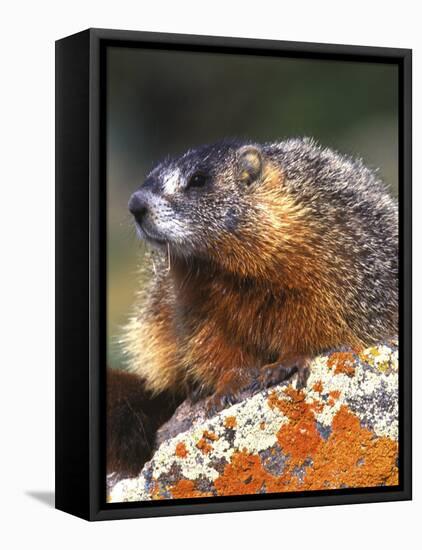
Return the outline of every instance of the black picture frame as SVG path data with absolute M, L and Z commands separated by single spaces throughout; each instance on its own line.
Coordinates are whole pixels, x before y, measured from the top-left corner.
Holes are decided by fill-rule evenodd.
M 98 520 L 342 504 L 406 500 L 412 499 L 411 435 L 412 431 L 411 394 L 411 159 L 412 152 L 411 115 L 411 50 L 405 49 L 306 43 L 97 29 L 89 29 L 56 42 L 56 508 L 88 520 Z M 329 59 L 398 64 L 399 70 L 399 151 L 400 317 L 399 440 L 400 484 L 396 487 L 318 491 L 312 493 L 188 499 L 171 501 L 107 504 L 105 482 L 105 378 L 106 278 L 105 107 L 105 51 L 111 45 L 174 50 L 284 56 L 313 59 Z

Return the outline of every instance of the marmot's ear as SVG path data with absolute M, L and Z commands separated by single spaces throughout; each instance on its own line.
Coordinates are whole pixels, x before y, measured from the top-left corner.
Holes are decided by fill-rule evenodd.
M 256 181 L 260 177 L 262 170 L 262 165 L 263 163 L 261 151 L 258 147 L 251 145 L 246 145 L 238 149 L 237 154 L 238 177 L 240 181 L 248 185 L 249 185 Z

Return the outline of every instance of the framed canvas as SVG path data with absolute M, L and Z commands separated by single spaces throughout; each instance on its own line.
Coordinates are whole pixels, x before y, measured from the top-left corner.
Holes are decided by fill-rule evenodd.
M 92 520 L 402 500 L 411 499 L 411 50 L 91 29 L 56 42 L 56 508 Z

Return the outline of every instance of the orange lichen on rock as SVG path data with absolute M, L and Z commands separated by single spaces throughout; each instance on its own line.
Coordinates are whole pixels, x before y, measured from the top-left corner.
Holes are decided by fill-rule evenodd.
M 261 421 L 263 422 L 260 422 L 260 428 L 261 430 L 265 430 L 266 426 L 266 425 L 265 421 Z
M 329 394 L 330 398 L 331 398 L 335 401 L 340 397 L 341 393 L 339 390 L 332 390 L 334 391 L 330 391 Z
M 309 404 L 305 402 L 303 391 L 298 391 L 292 388 L 288 388 L 285 392 L 289 397 L 289 400 L 279 400 L 277 407 L 289 418 L 290 422 L 281 426 L 277 434 L 279 444 L 285 453 L 290 455 L 291 459 L 297 464 L 302 462 L 314 453 L 322 441 L 322 439 L 316 427 L 315 417 L 312 411 L 315 404 Z
M 324 407 L 324 403 L 321 402 L 317 400 L 313 400 L 313 401 L 309 406 L 312 411 L 316 413 L 319 413 L 323 411 Z
M 235 425 L 237 424 L 236 417 L 234 416 L 229 416 L 225 418 L 224 422 L 224 426 L 229 429 L 232 429 L 237 426 Z
M 219 439 L 218 435 L 213 432 L 204 429 L 202 437 L 195 446 L 204 454 L 208 454 L 212 449 L 212 445 L 208 442 L 211 441 L 216 441 Z
M 185 458 L 188 454 L 188 452 L 186 446 L 184 442 L 180 442 L 176 445 L 175 452 L 176 456 L 177 456 L 180 458 Z
M 203 438 L 207 439 L 211 441 L 217 441 L 219 438 L 215 433 L 207 430 L 206 429 L 203 433 Z
M 305 413 L 309 411 L 309 406 L 305 401 L 305 396 L 302 390 L 297 390 L 291 386 L 289 386 L 285 389 L 284 394 L 287 398 L 287 399 L 280 398 L 275 391 L 268 396 L 268 403 L 271 408 L 277 408 L 293 422 L 297 422 Z
M 182 498 L 191 498 L 202 497 L 213 496 L 213 494 L 209 492 L 202 492 L 196 489 L 195 482 L 191 480 L 185 479 L 180 479 L 170 490 L 173 497 L 177 499 Z
M 267 480 L 269 475 L 263 468 L 260 457 L 246 452 L 237 452 L 232 455 L 231 461 L 225 468 L 224 473 L 214 481 L 214 485 L 219 495 L 232 495 L 255 494 L 259 493 L 264 484 Z
M 305 403 L 300 392 L 289 390 L 291 399 L 284 402 L 274 394 L 271 399 L 273 405 L 283 409 L 284 413 L 290 418 L 290 422 L 282 426 L 277 434 L 277 438 L 282 450 L 287 456 L 286 466 L 281 476 L 274 476 L 264 468 L 259 455 L 247 453 L 245 449 L 232 455 L 231 461 L 214 483 L 219 495 L 257 494 L 264 489 L 266 493 L 293 491 L 331 489 L 346 487 L 369 487 L 398 484 L 398 469 L 396 463 L 398 446 L 396 442 L 386 437 L 377 437 L 369 430 L 361 426 L 358 417 L 343 405 L 334 417 L 330 436 L 325 440 L 320 436 L 310 406 Z M 296 474 L 301 469 L 302 475 Z
M 197 448 L 204 454 L 208 454 L 212 449 L 212 445 L 211 445 L 203 438 L 201 438 L 196 445 Z
M 356 365 L 354 355 L 350 352 L 334 352 L 329 356 L 327 363 L 328 368 L 334 369 L 334 374 L 345 374 L 350 377 L 354 377 Z
M 315 419 L 308 416 L 297 423 L 289 423 L 282 426 L 277 434 L 277 439 L 281 447 L 285 453 L 289 454 L 292 460 L 299 464 L 303 463 L 306 459 L 315 453 L 322 441 L 322 439 L 316 427 Z
M 315 382 L 312 388 L 313 390 L 314 391 L 318 393 L 322 393 L 323 389 L 323 385 L 321 380 Z
M 204 437 L 202 437 L 195 446 L 204 454 L 208 454 L 212 449 L 212 445 L 208 443 Z
M 312 457 L 313 467 L 308 469 L 304 481 L 304 488 L 312 490 L 329 488 L 350 487 L 370 487 L 384 485 L 398 485 L 398 469 L 396 463 L 398 443 L 386 437 L 377 437 L 368 429 L 361 427 L 359 420 L 344 404 L 333 419 L 332 432 L 330 436 Z

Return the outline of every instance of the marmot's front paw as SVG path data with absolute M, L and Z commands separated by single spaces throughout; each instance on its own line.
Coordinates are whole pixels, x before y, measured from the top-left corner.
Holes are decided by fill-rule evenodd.
M 306 386 L 310 371 L 309 366 L 311 361 L 308 356 L 296 356 L 284 361 L 279 361 L 265 366 L 261 368 L 258 375 L 251 388 L 257 391 L 268 388 L 289 380 L 297 373 L 296 385 L 297 389 L 302 389 Z
M 310 365 L 311 359 L 305 358 L 298 364 L 297 371 L 297 376 L 296 387 L 299 391 L 299 389 L 303 389 L 307 386 L 307 382 L 310 374 Z
M 297 371 L 297 366 L 287 366 L 283 364 L 277 363 L 268 365 L 264 366 L 260 371 L 256 379 L 255 386 L 257 390 L 264 389 L 268 388 L 286 381 L 292 378 L 292 377 Z
M 226 393 L 224 394 L 220 393 L 216 393 L 206 399 L 204 404 L 205 408 L 205 413 L 208 418 L 214 416 L 223 410 L 239 402 L 240 398 L 238 394 L 230 393 Z

